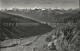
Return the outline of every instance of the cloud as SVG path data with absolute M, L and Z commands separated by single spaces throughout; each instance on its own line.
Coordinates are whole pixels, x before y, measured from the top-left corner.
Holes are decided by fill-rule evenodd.
M 70 8 L 71 7 L 75 6 L 73 7 L 78 6 L 79 2 L 78 4 L 79 0 L 0 0 L 2 4 L 2 7 L 5 8 L 14 7 L 12 6 L 17 7 L 27 7 L 40 6 L 44 7 L 45 6 L 46 7 L 51 7 L 49 6 L 56 7 L 54 6 L 58 7 L 56 6 L 62 7 L 60 6 L 67 7 L 68 7 L 68 4 Z M 44 5 L 44 6 L 43 6 L 43 5 Z

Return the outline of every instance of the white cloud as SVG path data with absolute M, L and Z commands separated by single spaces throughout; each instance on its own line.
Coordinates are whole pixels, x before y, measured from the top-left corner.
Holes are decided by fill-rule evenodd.
M 23 8 L 28 7 L 40 6 L 43 7 L 59 7 L 63 8 L 70 7 L 77 7 L 79 3 L 78 4 L 79 0 L 2 0 L 2 6 L 4 8 L 19 7 L 23 7 L 21 8 L 25 7 Z M 0 1 L 1 1 L 1 0 L 0 0 Z
M 1 4 L 1 0 L 0 3 L 0 9 L 2 9 Z

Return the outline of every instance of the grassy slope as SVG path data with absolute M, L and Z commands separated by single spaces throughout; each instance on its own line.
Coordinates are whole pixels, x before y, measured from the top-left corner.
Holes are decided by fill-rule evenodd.
M 39 35 L 46 33 L 52 30 L 52 29 L 49 25 L 45 24 L 42 24 L 36 21 L 26 18 L 20 16 L 8 14 L 3 12 L 0 12 L 0 37 L 1 35 L 0 40 L 2 40 L 8 37 L 9 38 L 20 38 L 32 36 Z M 16 26 L 15 22 L 16 23 L 38 23 L 40 25 L 36 26 L 23 26 L 25 25 L 21 26 Z M 2 25 L 5 23 L 14 23 L 14 25 L 12 26 L 6 26 Z
M 80 46 L 79 46 L 79 39 L 78 38 L 79 38 L 79 35 L 80 33 L 79 32 L 80 31 L 79 28 L 80 26 L 79 25 L 74 26 L 74 25 L 66 25 L 66 26 L 63 26 L 60 29 L 55 30 L 55 31 L 58 36 L 58 34 L 62 34 L 60 32 L 63 31 L 63 33 L 64 33 L 66 38 L 62 41 L 62 39 L 60 39 L 60 37 L 58 38 L 59 41 L 57 42 L 58 43 L 58 46 L 59 48 L 58 51 L 79 51 L 79 48 Z M 80 19 L 79 19 L 80 14 L 79 13 L 72 16 L 71 17 L 65 18 L 63 20 L 61 20 L 61 22 L 69 22 L 69 21 L 75 23 L 75 20 L 76 20 L 76 22 L 79 22 Z M 69 35 L 69 34 L 74 35 L 72 37 L 70 36 L 69 37 L 66 37 L 66 35 Z M 76 40 L 74 40 L 75 38 L 74 37 L 76 37 L 76 35 L 78 34 L 78 37 L 76 38 Z M 43 48 L 38 48 L 43 50 Z M 56 34 L 53 32 L 52 34 Z M 74 41 L 70 41 L 70 40 L 74 40 Z M 40 45 L 41 43 L 39 43 Z M 71 43 L 70 45 L 69 43 Z M 17 50 L 19 50 L 18 48 Z M 68 31 L 68 30 L 70 30 Z M 73 32 L 74 32 L 74 33 Z M 73 33 L 73 34 L 72 34 Z M 71 37 L 71 38 L 70 37 Z M 69 39 L 70 38 L 70 39 Z M 41 39 L 40 39 L 41 40 Z M 69 40 L 69 41 L 68 41 Z M 42 42 L 42 41 L 41 41 Z M 44 42 L 44 41 L 43 41 Z M 36 44 L 36 43 L 35 43 Z M 27 50 L 27 49 L 26 50 Z
M 64 22 L 69 22 L 70 21 L 74 23 L 76 22 L 79 23 L 80 17 L 80 12 L 78 13 L 73 15 L 69 17 L 64 19 Z
M 29 18 L 35 19 L 39 21 L 48 22 L 55 23 L 53 22 L 58 22 L 63 19 L 69 17 L 74 14 L 76 13 L 64 13 L 68 11 L 66 11 L 62 14 L 59 13 L 63 11 L 57 10 L 50 10 L 52 11 L 46 10 L 41 11 L 43 10 L 37 10 L 25 11 L 15 11 L 9 10 L 5 12 L 10 13 L 16 15 L 17 14 L 18 15 L 25 16 L 29 16 Z

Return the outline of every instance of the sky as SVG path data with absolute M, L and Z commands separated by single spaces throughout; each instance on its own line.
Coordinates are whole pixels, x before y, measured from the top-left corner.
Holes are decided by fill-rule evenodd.
M 0 9 L 4 9 L 15 8 L 15 7 L 18 8 L 24 8 L 22 9 L 29 8 L 33 8 L 37 6 L 37 7 L 44 8 L 57 8 L 55 7 L 64 9 L 75 8 L 79 8 L 79 0 L 0 0 Z

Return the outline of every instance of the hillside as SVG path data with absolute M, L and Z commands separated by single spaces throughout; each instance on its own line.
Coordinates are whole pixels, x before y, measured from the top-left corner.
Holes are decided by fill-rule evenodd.
M 62 20 L 62 23 L 63 21 L 64 25 L 62 25 L 56 29 L 54 33 L 56 34 L 53 34 L 47 37 L 46 40 L 46 41 L 51 42 L 53 42 L 55 44 L 57 51 L 80 51 L 80 12 L 78 13 L 77 13 L 69 17 Z M 55 39 L 54 37 L 55 35 Z M 66 23 L 66 24 L 65 25 L 65 23 Z M 67 25 L 67 23 L 68 23 L 68 24 Z M 53 40 L 53 38 L 54 38 L 54 39 Z
M 54 9 L 56 10 L 51 10 L 45 9 L 47 10 L 34 9 L 36 10 L 27 10 L 23 11 L 15 10 L 17 11 L 11 10 L 4 11 L 6 12 L 14 15 L 18 15 L 26 17 L 26 16 L 33 19 L 44 22 L 48 22 L 52 23 L 57 22 L 63 19 L 71 16 L 77 13 L 79 11 L 72 10 L 74 11 L 69 12 L 71 11 L 62 10 Z
M 53 28 L 46 24 L 43 24 L 35 20 L 30 20 L 32 19 L 22 17 L 20 16 L 8 14 L 9 13 L 0 12 L 0 39 L 1 41 L 5 39 L 10 39 L 19 38 L 23 38 L 37 35 L 40 35 L 51 31 Z
M 35 16 L 35 20 L 37 20 L 36 22 L 40 24 L 36 29 L 36 26 L 33 27 L 33 26 L 31 26 L 30 27 L 28 26 L 29 27 L 19 26 L 19 27 L 16 27 L 15 24 L 14 24 L 14 26 L 7 27 L 2 24 L 3 23 L 7 21 L 7 22 L 13 22 L 14 23 L 15 22 L 16 23 L 16 22 L 21 22 L 21 23 L 24 23 L 25 22 L 26 23 L 26 22 L 28 23 L 31 22 L 30 20 L 32 19 L 29 20 L 27 20 L 29 17 L 28 18 L 26 17 L 26 13 L 25 13 L 25 16 L 26 18 L 24 18 L 20 16 L 17 17 L 17 20 L 16 19 L 11 18 L 11 14 L 13 14 L 14 18 L 16 18 L 17 15 L 20 15 L 21 14 L 23 16 L 24 12 L 21 13 L 21 12 L 17 12 L 18 14 L 15 13 L 14 11 L 14 14 L 13 13 L 9 14 L 10 16 L 9 18 L 6 18 L 6 19 L 3 18 L 1 19 L 1 25 L 3 26 L 1 28 L 3 28 L 0 31 L 4 30 L 3 31 L 6 31 L 9 30 L 11 34 L 10 36 L 12 35 L 13 36 L 15 35 L 15 37 L 14 38 L 16 38 L 16 37 L 22 37 L 22 36 L 25 37 L 26 36 L 27 37 L 27 35 L 29 36 L 32 36 L 32 37 L 28 37 L 28 38 L 22 38 L 21 39 L 19 38 L 19 39 L 13 39 L 12 37 L 11 39 L 8 40 L 5 40 L 5 41 L 1 42 L 1 49 L 2 51 L 18 51 L 19 50 L 19 51 L 26 51 L 27 50 L 27 51 L 32 51 L 33 49 L 35 49 L 35 51 L 80 51 L 80 21 L 79 21 L 80 19 L 79 16 L 80 16 L 80 13 L 72 14 L 69 15 L 69 13 L 67 13 L 67 14 L 65 13 L 65 14 L 59 14 L 59 15 L 57 15 L 57 18 L 55 17 L 57 21 L 59 24 L 55 25 L 55 29 L 54 29 L 51 31 L 52 28 L 49 28 L 50 26 L 48 27 L 47 24 L 44 23 L 44 24 L 37 22 L 38 20 L 40 20 L 40 19 L 36 19 L 36 16 Z M 44 33 L 46 28 L 47 29 L 48 33 L 45 33 L 46 34 L 40 35 L 40 32 L 42 34 L 42 31 Z M 54 45 L 50 45 L 50 47 L 48 47 L 48 44 L 52 42 Z M 24 33 L 31 33 L 31 34 L 26 34 L 26 35 Z M 14 32 L 14 29 L 15 29 L 15 34 L 13 35 Z M 45 17 L 47 16 L 44 13 L 45 17 L 44 17 L 47 20 Z M 35 23 L 35 21 L 33 19 L 32 22 L 34 22 Z M 62 22 L 64 25 L 61 25 Z M 65 24 L 65 23 L 69 23 L 69 24 Z M 9 32 L 7 32 L 8 34 L 7 35 L 9 34 Z M 50 47 L 53 47 L 53 49 L 51 48 Z M 33 12 L 33 15 L 34 15 L 34 12 Z M 7 13 L 4 13 L 8 15 Z M 61 18 L 60 15 L 62 15 Z M 16 35 L 19 35 L 19 36 L 16 36 Z M 34 36 L 34 35 L 37 35 L 37 36 Z M 36 34 L 38 33 L 39 35 Z M 32 16 L 32 14 L 30 14 Z M 15 14 L 16 16 L 14 16 Z M 64 15 L 64 17 L 62 17 Z M 59 19 L 58 17 L 60 17 Z M 32 28 L 34 28 L 33 30 Z M 23 31 L 24 33 L 22 33 Z M 34 34 L 34 32 L 36 33 Z M 22 34 L 20 34 L 21 32 Z M 23 36 L 23 35 L 25 35 L 25 36 Z M 10 11 L 13 12 L 13 11 Z M 3 11 L 2 14 L 3 14 Z M 68 16 L 68 17 L 65 17 Z M 74 24 L 77 23 L 77 24 Z M 18 17 L 20 17 L 18 18 Z M 30 18 L 32 18 L 30 17 Z M 42 17 L 42 18 L 44 18 Z M 43 19 L 43 20 L 45 20 Z M 8 20 L 10 20 L 8 21 Z M 54 20 L 54 21 L 56 21 Z M 44 25 L 46 25 L 44 26 Z M 43 27 L 41 28 L 41 27 Z M 7 28 L 5 29 L 5 28 Z M 6 30 L 6 29 L 8 29 Z M 48 30 L 48 29 L 50 29 Z M 26 31 L 26 30 L 28 30 Z M 40 30 L 38 31 L 38 30 Z M 6 34 L 6 32 L 5 33 Z M 17 34 L 15 35 L 15 34 Z M 22 35 L 22 34 L 24 34 Z M 55 46 L 55 48 L 54 47 Z M 23 13 L 23 14 L 22 13 Z M 10 18 L 10 19 L 9 18 Z M 47 22 L 47 21 L 46 21 Z M 31 29 L 30 28 L 31 28 Z M 43 28 L 44 28 L 44 29 Z M 9 29 L 10 29 L 10 30 Z M 29 29 L 30 29 L 30 30 Z M 49 30 L 50 30 L 50 31 Z M 34 32 L 33 31 L 34 31 Z M 35 32 L 36 31 L 36 32 Z M 3 33 L 3 32 L 2 32 Z M 33 34 L 34 34 L 34 35 Z M 15 43 L 16 43 L 16 44 Z
M 69 17 L 63 19 L 64 21 L 62 22 L 71 22 L 76 23 L 80 23 L 80 12 L 78 13 L 77 13 Z

